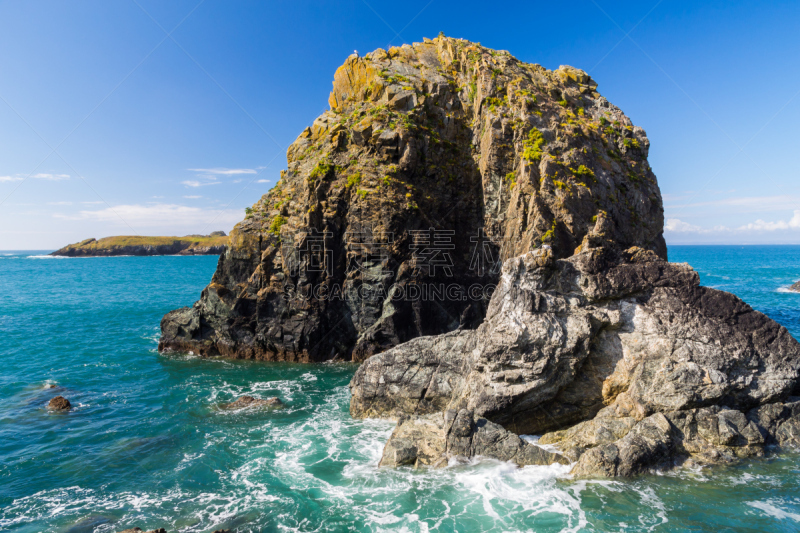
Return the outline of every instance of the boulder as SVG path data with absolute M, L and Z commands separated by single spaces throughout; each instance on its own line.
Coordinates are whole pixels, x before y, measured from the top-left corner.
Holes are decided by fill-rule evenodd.
M 524 441 L 514 434 L 483 418 L 475 418 L 472 412 L 463 409 L 457 412 L 453 410 L 430 415 L 402 418 L 398 423 L 384 449 L 380 463 L 381 466 L 397 466 L 404 465 L 441 467 L 448 465 L 451 460 L 465 460 L 480 456 L 486 456 L 505 461 L 511 461 L 521 466 L 528 465 L 547 465 L 555 463 L 569 464 L 566 458 Z
M 251 409 L 268 408 L 276 408 L 281 407 L 285 404 L 277 397 L 273 397 L 265 399 L 256 398 L 252 396 L 245 395 L 238 398 L 233 402 L 221 404 L 221 408 L 229 410 Z
M 789 287 L 789 290 L 795 292 L 800 292 L 800 280 Z
M 47 405 L 48 409 L 58 411 L 66 411 L 72 409 L 71 403 L 64 397 L 59 395 L 51 399 Z

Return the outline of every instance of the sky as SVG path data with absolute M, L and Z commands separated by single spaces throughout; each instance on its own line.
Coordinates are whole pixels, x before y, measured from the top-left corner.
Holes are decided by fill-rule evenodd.
M 586 70 L 599 84 L 598 90 L 646 131 L 651 142 L 650 160 L 664 196 L 667 244 L 800 244 L 800 134 L 800 2 L 579 1 L 569 2 L 478 2 L 345 0 L 336 2 L 213 0 L 72 0 L 0 1 L 0 250 L 53 249 L 88 238 L 115 235 L 177 235 L 229 231 L 249 207 L 274 185 L 286 163 L 286 147 L 326 109 L 334 72 L 349 54 L 415 42 L 439 34 L 468 39 L 552 69 L 565 64 Z

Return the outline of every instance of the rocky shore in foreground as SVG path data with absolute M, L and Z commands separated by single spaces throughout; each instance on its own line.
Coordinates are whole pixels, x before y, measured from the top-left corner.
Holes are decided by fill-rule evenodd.
M 577 463 L 571 472 L 581 476 L 629 476 L 690 461 L 700 464 L 729 463 L 739 458 L 764 455 L 766 445 L 800 446 L 800 374 L 800 346 L 787 330 L 731 294 L 699 286 L 699 276 L 687 265 L 667 263 L 651 252 L 636 248 L 620 252 L 605 248 L 590 248 L 561 261 L 544 249 L 507 261 L 484 323 L 478 329 L 416 339 L 368 359 L 352 379 L 351 414 L 356 417 L 387 417 L 401 420 L 387 445 L 382 464 L 444 465 L 451 456 L 492 456 L 523 464 L 496 446 L 509 437 L 481 438 L 480 420 L 492 421 L 513 433 L 543 435 L 538 443 L 553 445 L 559 457 L 535 455 L 536 464 Z M 473 443 L 454 452 L 447 446 L 456 426 L 446 420 L 462 420 L 457 433 Z
M 207 235 L 192 235 L 181 237 L 120 236 L 97 239 L 92 238 L 73 244 L 68 245 L 50 254 L 54 256 L 80 257 L 125 256 L 187 255 L 220 255 L 225 251 L 229 237 L 222 231 L 217 231 Z

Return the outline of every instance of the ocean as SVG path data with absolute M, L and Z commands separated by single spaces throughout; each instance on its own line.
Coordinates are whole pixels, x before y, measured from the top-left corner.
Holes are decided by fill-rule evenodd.
M 321 531 L 754 531 L 800 531 L 800 453 L 745 461 L 734 466 L 663 472 L 628 481 L 572 481 L 563 465 L 521 468 L 489 459 L 438 470 L 380 469 L 376 466 L 393 422 L 350 419 L 348 383 L 357 367 L 346 363 L 308 365 L 243 362 L 157 354 L 160 318 L 170 309 L 194 303 L 216 267 L 216 256 L 171 257 L 51 258 L 40 252 L 0 252 L 0 532 L 114 532 L 133 527 L 197 533 L 226 529 L 238 532 Z M 800 277 L 800 246 L 671 246 L 670 261 L 689 263 L 699 272 L 704 285 L 732 292 L 800 336 L 800 296 L 784 289 Z M 243 394 L 280 397 L 287 405 L 283 410 L 244 413 L 221 410 L 218 406 Z M 44 406 L 57 393 L 69 398 L 75 408 L 69 413 L 49 413 Z

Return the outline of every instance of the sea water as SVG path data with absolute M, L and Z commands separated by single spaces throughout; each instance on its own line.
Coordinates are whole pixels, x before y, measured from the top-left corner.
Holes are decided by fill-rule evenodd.
M 275 364 L 203 359 L 186 355 L 159 355 L 156 350 L 161 316 L 173 308 L 193 304 L 213 273 L 217 257 L 130 257 L 61 259 L 30 252 L 2 252 L 0 262 L 0 530 L 19 532 L 113 532 L 136 526 L 186 532 L 208 532 L 224 528 L 242 532 L 307 531 L 800 531 L 800 456 L 790 453 L 723 467 L 664 472 L 629 480 L 571 480 L 566 466 L 525 467 L 484 459 L 439 470 L 377 468 L 381 450 L 394 424 L 379 420 L 354 420 L 348 415 L 349 382 L 357 367 L 350 364 Z M 800 247 L 673 247 L 669 259 L 689 263 L 700 273 L 703 285 L 732 291 L 800 336 L 800 296 L 784 290 L 800 277 Z M 227 412 L 218 406 L 243 394 L 282 398 L 285 409 L 257 412 Z M 75 408 L 69 413 L 48 412 L 44 405 L 58 393 L 68 398 Z

